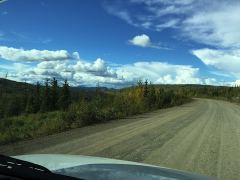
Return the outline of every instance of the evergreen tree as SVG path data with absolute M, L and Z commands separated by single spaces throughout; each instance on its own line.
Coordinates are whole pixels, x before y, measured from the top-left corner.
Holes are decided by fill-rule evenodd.
M 67 110 L 71 102 L 70 89 L 69 85 L 66 79 L 64 82 L 64 84 L 61 91 L 61 95 L 59 101 L 60 108 L 63 110 Z
M 50 97 L 50 106 L 51 110 L 56 110 L 58 107 L 58 100 L 59 99 L 58 95 L 59 97 L 58 92 L 58 82 L 54 77 L 51 82 Z
M 35 88 L 34 97 L 34 113 L 35 113 L 40 111 L 41 103 L 41 87 L 39 82 L 38 81 Z
M 41 112 L 45 112 L 50 110 L 50 95 L 49 80 L 47 79 L 46 78 L 44 90 L 42 96 L 41 111 Z
M 163 103 L 164 89 L 163 88 L 159 88 L 157 91 L 156 101 L 157 105 L 158 108 L 162 108 L 163 107 Z
M 148 90 L 149 92 L 148 87 L 148 80 L 145 80 L 144 87 L 143 96 L 146 97 L 148 96 Z
M 148 104 L 150 108 L 154 108 L 156 103 L 156 97 L 157 99 L 156 94 L 156 93 L 154 85 L 153 86 L 150 82 L 149 92 L 148 97 Z
M 5 115 L 8 117 L 18 115 L 21 113 L 20 98 L 16 96 L 14 97 L 12 97 L 6 105 L 6 111 Z
M 32 94 L 30 94 L 27 101 L 26 109 L 26 113 L 34 113 L 34 98 Z
M 99 83 L 98 81 L 97 86 L 95 92 L 96 96 L 95 99 L 96 107 L 97 109 L 100 105 L 101 107 L 102 101 L 102 91 Z
M 137 83 L 138 87 L 142 88 L 143 87 L 143 83 L 142 80 L 139 80 Z

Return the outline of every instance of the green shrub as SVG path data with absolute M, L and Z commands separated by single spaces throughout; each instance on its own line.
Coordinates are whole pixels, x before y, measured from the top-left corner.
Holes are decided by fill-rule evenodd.
M 91 99 L 84 99 L 75 102 L 70 105 L 67 110 L 63 111 L 45 112 L 44 113 L 28 114 L 12 117 L 6 117 L 0 120 L 0 144 L 8 143 L 25 139 L 29 139 L 58 132 L 64 131 L 68 129 L 80 127 L 104 122 L 150 111 L 156 109 L 169 107 L 182 104 L 190 100 L 181 93 L 176 93 L 172 90 L 167 90 L 156 88 L 152 86 L 146 90 L 143 89 L 147 87 L 146 83 L 144 86 L 129 88 L 131 89 L 126 89 L 112 93 L 106 93 L 98 91 L 96 93 L 96 97 Z

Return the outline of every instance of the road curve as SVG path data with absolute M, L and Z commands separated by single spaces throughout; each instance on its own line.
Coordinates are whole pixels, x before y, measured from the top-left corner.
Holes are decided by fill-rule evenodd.
M 127 119 L 113 121 L 103 124 L 76 129 L 62 133 L 27 141 L 17 143 L 0 147 L 0 153 L 11 155 L 34 153 L 52 153 L 75 154 L 99 156 L 141 162 L 194 172 L 207 175 L 218 177 L 225 180 L 235 180 L 240 179 L 240 106 L 228 102 L 222 101 L 203 99 L 197 99 L 192 102 L 181 106 L 157 111 L 132 117 Z

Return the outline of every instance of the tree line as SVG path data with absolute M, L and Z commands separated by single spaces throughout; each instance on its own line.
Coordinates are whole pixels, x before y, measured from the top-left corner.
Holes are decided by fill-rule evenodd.
M 1 100 L 5 99 L 5 102 L 0 105 L 2 107 L 6 106 L 5 110 L 1 119 L 0 120 L 0 143 L 6 143 L 58 132 L 68 129 L 99 123 L 122 118 L 132 115 L 148 112 L 154 110 L 182 104 L 190 100 L 190 98 L 172 90 L 161 87 L 156 87 L 148 81 L 139 81 L 137 85 L 127 88 L 116 90 L 114 90 L 98 87 L 92 90 L 79 90 L 73 92 L 66 80 L 61 88 L 59 86 L 57 81 L 54 77 L 50 82 L 48 79 L 42 87 L 38 82 L 35 86 L 29 86 L 19 93 L 15 92 L 10 94 L 5 93 L 1 98 Z M 8 95 L 10 99 L 6 98 Z
M 17 83 L 12 84 L 6 81 L 0 81 L 0 143 L 7 143 L 11 142 L 63 131 L 65 130 L 108 121 L 124 118 L 128 116 L 139 114 L 155 110 L 183 104 L 192 100 L 191 97 L 199 97 L 223 99 L 232 101 L 239 102 L 240 92 L 240 87 L 207 86 L 199 85 L 154 85 L 147 80 L 138 82 L 135 86 L 121 89 L 109 89 L 100 87 L 92 88 L 71 88 L 66 80 L 61 87 L 54 77 L 53 79 L 45 81 L 44 85 L 37 84 L 33 86 L 29 84 Z M 9 88 L 11 84 L 13 88 Z
M 238 86 L 231 86 L 233 87 L 225 86 L 220 86 L 202 85 L 171 85 L 169 86 L 165 86 L 165 88 L 171 89 L 176 91 L 184 95 L 189 97 L 206 98 L 210 98 L 227 100 L 229 101 L 240 102 L 240 87 Z M 156 85 L 160 87 L 163 85 Z
M 9 91 L 3 92 L 1 90 L 0 99 L 0 118 L 16 116 L 23 114 L 28 114 L 41 112 L 46 112 L 60 110 L 66 110 L 71 103 L 70 87 L 66 79 L 61 88 L 56 78 L 50 79 L 52 80 L 46 79 L 43 87 L 38 81 L 34 87 L 26 83 L 21 92 L 7 92 Z
M 95 95 L 92 99 L 89 99 L 87 95 L 79 100 L 71 104 L 68 111 L 66 115 L 66 120 L 72 121 L 69 123 L 76 123 L 81 126 L 81 125 L 85 125 L 104 122 L 105 121 L 122 118 L 133 115 L 147 112 L 158 109 L 179 105 L 191 100 L 190 98 L 181 94 L 176 93 L 172 90 L 168 90 L 163 88 L 159 88 L 155 86 L 146 80 L 145 82 L 139 81 L 137 85 L 132 87 L 127 88 L 113 91 L 106 91 L 96 88 Z

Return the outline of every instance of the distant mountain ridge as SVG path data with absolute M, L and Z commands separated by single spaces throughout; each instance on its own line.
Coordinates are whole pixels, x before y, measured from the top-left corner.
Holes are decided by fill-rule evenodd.
M 31 89 L 35 87 L 35 84 L 32 84 L 24 82 L 20 82 L 3 78 L 0 78 L 0 90 L 3 90 L 8 93 L 21 93 L 25 91 L 27 89 Z M 100 90 L 105 90 L 112 89 L 113 91 L 113 88 L 101 87 L 91 87 L 83 86 L 80 86 L 76 87 L 70 87 L 71 91 L 75 92 L 78 91 L 94 91 L 98 88 L 102 89 Z

